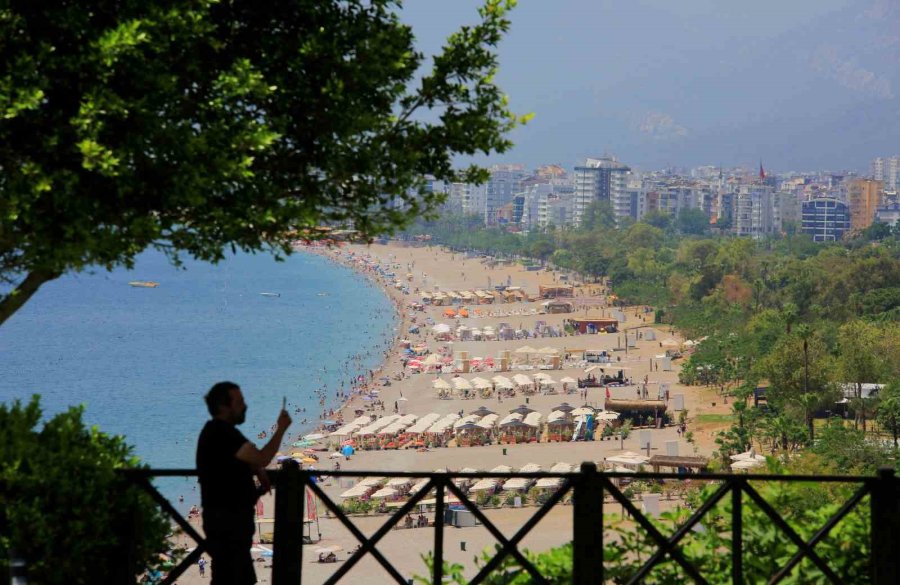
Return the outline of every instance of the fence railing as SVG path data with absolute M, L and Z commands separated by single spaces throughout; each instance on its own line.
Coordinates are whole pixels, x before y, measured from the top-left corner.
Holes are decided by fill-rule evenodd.
M 804 558 L 815 565 L 828 583 L 846 583 L 816 551 L 816 545 L 826 538 L 835 526 L 868 497 L 869 535 L 869 581 L 875 585 L 900 584 L 900 484 L 892 469 L 884 469 L 872 477 L 739 474 L 609 473 L 599 471 L 594 463 L 586 462 L 576 472 L 564 473 L 541 472 L 526 473 L 457 472 L 327 471 L 333 477 L 388 476 L 424 480 L 428 483 L 397 508 L 371 536 L 366 536 L 314 480 L 325 471 L 302 470 L 292 463 L 270 473 L 276 491 L 271 584 L 296 585 L 303 581 L 302 551 L 306 490 L 310 490 L 361 545 L 324 583 L 337 583 L 367 555 L 373 557 L 397 583 L 405 585 L 409 582 L 380 552 L 376 545 L 433 491 L 434 504 L 432 584 L 444 583 L 444 514 L 450 494 L 482 524 L 500 545 L 497 551 L 478 571 L 469 583 L 482 583 L 510 555 L 536 584 L 548 581 L 519 548 L 523 540 L 550 510 L 571 493 L 572 525 L 573 584 L 605 583 L 603 517 L 611 511 L 605 501 L 609 496 L 652 541 L 655 551 L 628 578 L 627 583 L 642 583 L 658 564 L 671 559 L 694 583 L 708 583 L 702 572 L 684 553 L 681 543 L 707 514 L 730 497 L 730 555 L 731 583 L 745 584 L 743 540 L 747 498 L 796 548 L 796 553 L 783 563 L 773 557 L 768 583 L 779 583 L 791 573 Z M 487 478 L 559 479 L 559 484 L 514 535 L 508 539 L 454 480 L 476 480 Z M 822 526 L 814 527 L 811 538 L 803 538 L 757 490 L 761 482 L 841 484 L 853 485 L 854 491 Z M 617 482 L 624 480 L 679 482 L 699 479 L 715 488 L 711 496 L 706 498 L 674 532 L 668 536 L 620 490 Z M 197 476 L 194 470 L 146 470 L 127 470 L 126 475 L 150 495 L 197 546 L 164 578 L 163 585 L 174 583 L 205 551 L 205 540 L 151 484 L 152 477 Z

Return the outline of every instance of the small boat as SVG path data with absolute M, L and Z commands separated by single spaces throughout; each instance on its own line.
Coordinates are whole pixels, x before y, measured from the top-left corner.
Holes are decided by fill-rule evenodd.
M 280 293 L 272 292 L 262 292 L 258 294 L 262 295 L 260 296 L 273 297 L 281 297 Z
M 317 293 L 317 296 L 327 296 L 328 293 L 324 292 L 319 292 L 321 293 Z
M 128 284 L 133 287 L 150 288 L 157 288 L 160 284 L 158 282 L 150 281 L 130 281 Z

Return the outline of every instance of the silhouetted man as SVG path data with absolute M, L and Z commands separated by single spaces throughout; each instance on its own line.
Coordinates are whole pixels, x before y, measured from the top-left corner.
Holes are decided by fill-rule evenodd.
M 291 421 L 287 411 L 281 410 L 277 422 L 277 429 L 265 446 L 260 450 L 235 427 L 244 422 L 247 409 L 240 387 L 232 382 L 221 382 L 214 385 L 205 397 L 208 409 L 213 418 L 206 423 L 199 437 L 196 456 L 201 492 L 203 526 L 211 559 L 212 585 L 253 585 L 256 580 L 250 549 L 254 532 L 254 507 L 259 496 L 271 489 L 265 469 L 274 456 Z M 259 480 L 259 488 L 254 480 L 255 475 Z

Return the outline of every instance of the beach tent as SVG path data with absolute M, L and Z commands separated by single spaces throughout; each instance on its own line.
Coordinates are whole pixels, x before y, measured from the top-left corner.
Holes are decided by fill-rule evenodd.
M 484 478 L 477 482 L 470 488 L 470 492 L 484 491 L 493 490 L 496 486 L 504 480 L 499 478 Z M 503 465 L 499 465 L 490 471 L 492 473 L 508 473 L 512 471 L 511 467 Z
M 516 412 L 512 412 L 504 417 L 499 421 L 499 425 L 504 425 L 508 424 L 513 421 L 521 421 L 524 415 Z
M 467 390 L 471 390 L 473 389 L 472 385 L 469 381 L 465 379 L 460 377 L 461 378 L 453 378 L 453 385 L 455 389 L 460 391 Z
M 497 423 L 500 417 L 496 414 L 488 414 L 479 420 L 476 424 L 480 427 L 486 429 L 492 429 L 497 426 Z
M 476 423 L 481 417 L 477 415 L 470 414 L 459 419 L 453 423 L 454 430 L 458 429 L 462 426 Z
M 496 375 L 492 379 L 497 388 L 504 389 L 510 389 L 514 388 L 514 384 L 507 377 L 500 375 Z
M 480 390 L 485 389 L 490 389 L 493 387 L 492 382 L 483 378 L 477 377 L 470 381 L 473 387 Z
M 430 413 L 418 419 L 415 424 L 406 429 L 407 434 L 420 434 L 425 432 L 436 422 L 441 419 L 441 415 L 434 413 Z
M 516 354 L 526 355 L 535 353 L 538 351 L 534 348 L 526 345 L 518 348 L 515 351 Z
M 363 497 L 367 495 L 375 489 L 371 486 L 362 485 L 358 484 L 348 490 L 340 494 L 340 498 L 356 498 Z
M 468 413 L 472 415 L 477 415 L 481 417 L 486 416 L 490 414 L 497 414 L 482 405 L 477 409 Z
M 508 491 L 523 491 L 528 489 L 535 481 L 533 478 L 513 478 L 506 481 L 503 485 L 503 490 Z M 519 472 L 528 473 L 532 473 L 541 471 L 541 466 L 534 463 L 529 463 L 519 469 Z
M 636 467 L 647 463 L 650 458 L 639 454 L 628 451 L 615 456 L 608 457 L 604 460 L 608 464 Z
M 566 421 L 567 413 L 558 410 L 554 410 L 548 415 L 547 420 L 548 424 L 560 423 Z
M 387 487 L 398 488 L 402 488 L 409 485 L 413 478 L 405 477 L 397 477 L 391 479 L 386 483 Z
M 371 495 L 371 499 L 376 499 L 389 498 L 398 495 L 398 491 L 396 489 L 389 487 L 385 487 L 378 490 Z
M 534 409 L 529 408 L 525 405 L 522 405 L 510 410 L 509 413 L 517 413 L 523 417 L 530 413 L 535 412 Z
M 536 482 L 535 487 L 545 489 L 558 487 L 562 482 L 562 478 L 541 478 Z M 552 473 L 568 473 L 572 471 L 572 464 L 561 462 L 553 465 L 549 471 Z
M 532 427 L 539 427 L 541 423 L 542 417 L 541 413 L 537 412 L 530 412 L 523 420 L 524 423 Z
M 528 376 L 521 374 L 517 374 L 513 376 L 513 382 L 518 386 L 529 386 L 533 384 L 532 380 Z
M 385 479 L 384 477 L 374 476 L 370 476 L 364 478 L 357 483 L 357 485 L 372 487 L 379 487 L 384 483 Z

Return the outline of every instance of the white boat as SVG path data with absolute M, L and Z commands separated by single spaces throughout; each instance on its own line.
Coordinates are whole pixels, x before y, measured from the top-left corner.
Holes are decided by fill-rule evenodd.
M 133 287 L 150 288 L 155 288 L 159 287 L 159 283 L 151 281 L 130 281 L 128 284 Z
M 280 293 L 272 292 L 262 292 L 258 294 L 262 295 L 260 296 L 273 297 L 281 297 Z

